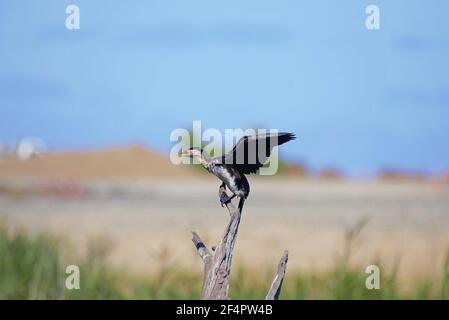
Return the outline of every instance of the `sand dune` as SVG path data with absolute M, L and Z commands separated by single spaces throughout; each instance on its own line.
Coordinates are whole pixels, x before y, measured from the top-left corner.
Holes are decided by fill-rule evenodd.
M 131 148 L 112 149 L 100 151 L 82 152 L 66 152 L 42 154 L 25 161 L 14 158 L 2 159 L 0 162 L 0 177 L 14 177 L 18 176 L 31 177 L 72 177 L 90 179 L 103 178 L 135 178 L 162 177 L 166 178 L 175 177 L 177 178 L 193 176 L 195 175 L 190 168 L 173 165 L 168 158 L 147 149 L 140 147 L 129 147 Z

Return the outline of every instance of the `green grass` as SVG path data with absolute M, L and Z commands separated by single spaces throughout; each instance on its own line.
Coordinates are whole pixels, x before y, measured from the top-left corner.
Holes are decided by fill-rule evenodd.
M 199 299 L 202 281 L 200 264 L 197 272 L 186 271 L 162 264 L 158 271 L 145 278 L 127 274 L 122 271 L 110 267 L 107 262 L 107 249 L 103 246 L 92 246 L 79 265 L 81 277 L 80 290 L 69 290 L 65 288 L 65 268 L 70 260 L 70 245 L 63 240 L 43 235 L 30 235 L 22 231 L 12 231 L 0 223 L 0 299 Z M 348 266 L 351 242 L 355 240 L 361 225 L 348 232 L 348 250 L 336 264 L 335 269 L 320 273 L 301 273 L 288 271 L 281 295 L 281 299 L 449 299 L 449 254 L 445 263 L 441 280 L 436 286 L 429 280 L 423 279 L 417 284 L 414 292 L 404 293 L 397 283 L 394 269 L 388 276 L 382 273 L 381 290 L 366 290 L 365 285 L 366 275 L 362 268 L 352 269 Z M 274 270 L 267 270 L 262 274 L 236 267 L 233 271 L 230 291 L 232 299 L 263 299 L 269 287 Z

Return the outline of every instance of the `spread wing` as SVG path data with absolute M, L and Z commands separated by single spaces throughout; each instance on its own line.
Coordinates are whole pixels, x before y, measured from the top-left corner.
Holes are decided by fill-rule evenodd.
M 240 139 L 231 151 L 226 154 L 222 157 L 222 163 L 235 165 L 240 172 L 245 174 L 256 173 L 258 169 L 264 165 L 271 153 L 273 148 L 296 138 L 294 134 L 290 133 L 282 132 L 280 133 L 274 133 L 260 134 L 249 136 L 245 136 Z

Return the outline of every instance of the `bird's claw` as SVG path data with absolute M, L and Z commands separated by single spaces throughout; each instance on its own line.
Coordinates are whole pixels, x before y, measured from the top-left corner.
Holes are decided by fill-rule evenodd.
M 226 193 L 226 187 L 225 183 L 222 183 L 219 188 L 219 198 L 221 206 L 222 208 L 229 200 L 229 198 Z
M 220 201 L 221 207 L 223 207 L 230 201 L 230 197 L 228 195 L 224 194 L 223 193 L 220 197 Z

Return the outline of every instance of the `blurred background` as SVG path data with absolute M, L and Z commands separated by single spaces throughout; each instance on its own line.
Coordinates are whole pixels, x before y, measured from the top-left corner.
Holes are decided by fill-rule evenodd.
M 449 26 L 447 22 L 448 3 L 441 1 L 253 1 L 113 1 L 0 1 L 0 9 L 0 298 L 199 298 L 202 266 L 190 241 L 190 230 L 196 230 L 210 246 L 217 243 L 228 217 L 226 210 L 220 207 L 217 194 L 218 180 L 196 166 L 175 166 L 169 161 L 170 133 L 177 128 L 192 130 L 192 121 L 200 120 L 204 129 L 263 128 L 294 132 L 299 139 L 280 147 L 281 168 L 276 176 L 250 176 L 251 193 L 246 205 L 233 262 L 232 298 L 263 298 L 283 249 L 291 251 L 283 298 L 449 298 Z M 71 263 L 81 266 L 81 290 L 65 290 L 65 266 Z M 366 290 L 364 268 L 372 263 L 381 266 L 381 290 Z M 370 30 L 365 27 L 367 5 L 378 5 L 380 12 L 380 30 Z M 66 29 L 66 6 L 76 4 L 80 11 L 80 29 Z

